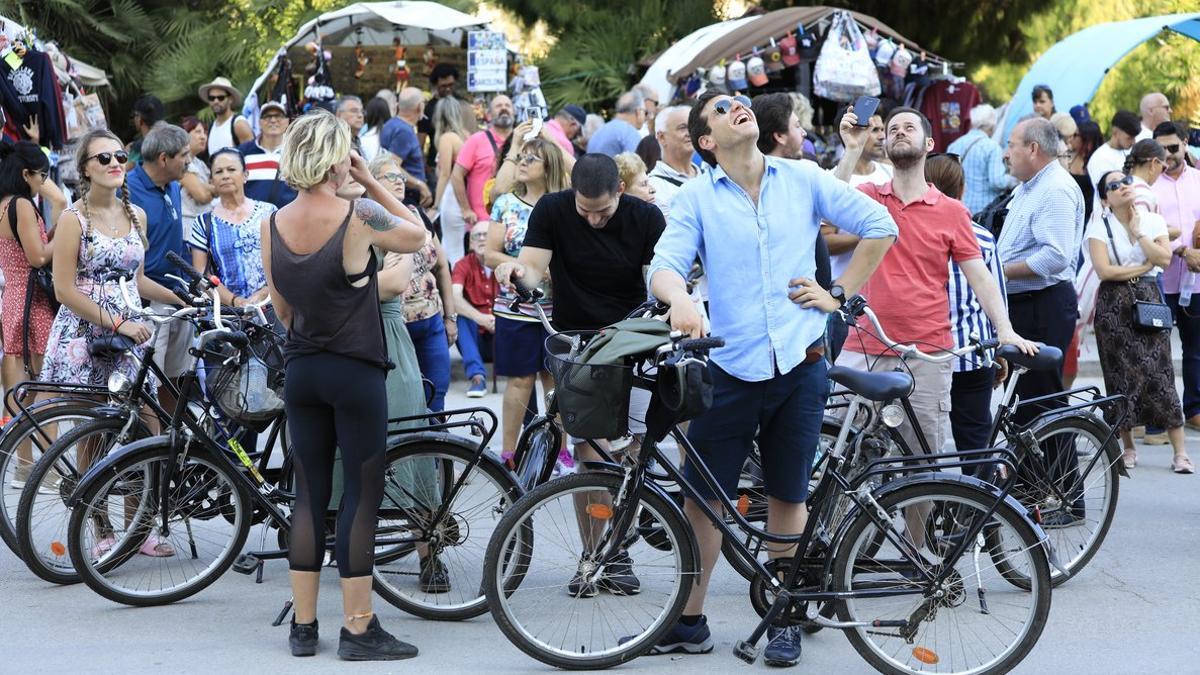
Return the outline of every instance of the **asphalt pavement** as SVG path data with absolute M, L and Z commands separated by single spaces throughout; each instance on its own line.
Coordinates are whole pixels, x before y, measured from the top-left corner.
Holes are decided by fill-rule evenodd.
M 488 615 L 456 624 L 421 620 L 377 600 L 376 608 L 383 625 L 399 637 L 420 646 L 420 656 L 410 661 L 387 663 L 343 663 L 335 656 L 342 603 L 335 569 L 324 573 L 318 615 L 323 625 L 321 652 L 315 658 L 295 659 L 287 653 L 287 628 L 269 625 L 290 595 L 285 561 L 267 563 L 264 584 L 231 572 L 195 597 L 167 607 L 136 609 L 110 603 L 81 585 L 56 587 L 36 579 L 10 551 L 0 547 L 0 673 L 189 673 L 472 672 L 513 673 L 551 670 L 510 646 Z M 1049 619 L 1041 640 L 1016 673 L 1200 673 L 1195 627 L 1200 623 L 1200 476 L 1178 476 L 1169 472 L 1170 446 L 1140 447 L 1140 465 L 1121 483 L 1117 516 L 1105 544 L 1087 569 L 1054 592 Z M 731 654 L 734 641 L 747 637 L 758 620 L 747 599 L 748 585 L 722 561 L 715 574 L 707 610 L 717 649 L 706 656 L 644 657 L 618 669 L 622 672 L 750 672 L 768 667 L 744 664 Z M 839 632 L 827 630 L 807 638 L 798 672 L 843 673 L 873 672 Z M 499 411 L 499 395 L 469 401 L 462 380 L 453 384 L 448 407 L 483 404 Z M 1194 458 L 1200 459 L 1200 434 L 1188 434 Z

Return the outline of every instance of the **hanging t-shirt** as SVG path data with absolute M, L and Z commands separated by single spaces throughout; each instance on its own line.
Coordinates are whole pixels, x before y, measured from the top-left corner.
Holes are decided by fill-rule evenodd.
M 970 130 L 969 114 L 971 109 L 982 102 L 978 89 L 969 82 L 952 83 L 947 80 L 941 80 L 930 85 L 925 91 L 920 110 L 930 121 L 935 142 L 935 151 L 944 152 L 948 145 Z
M 53 66 L 47 54 L 29 48 L 18 67 L 14 68 L 6 59 L 0 59 L 0 79 L 4 79 L 0 91 L 0 102 L 9 118 L 5 126 L 5 132 L 10 138 L 19 139 L 26 138 L 20 127 L 27 123 L 30 116 L 36 115 L 39 123 L 39 143 L 45 147 L 62 148 L 66 135 L 65 120 L 62 114 L 62 100 Z

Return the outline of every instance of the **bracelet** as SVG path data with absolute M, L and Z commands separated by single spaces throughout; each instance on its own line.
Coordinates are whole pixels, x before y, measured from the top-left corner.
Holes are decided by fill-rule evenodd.
M 126 319 L 123 316 L 121 319 L 114 324 L 113 329 L 112 329 L 114 333 L 117 333 L 119 329 L 120 325 L 124 323 Z
M 443 317 L 444 321 L 456 321 L 458 317 L 456 314 L 443 314 Z

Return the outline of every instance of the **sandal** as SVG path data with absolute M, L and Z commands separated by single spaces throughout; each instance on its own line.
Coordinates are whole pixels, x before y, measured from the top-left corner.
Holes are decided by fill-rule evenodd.
M 157 535 L 152 534 L 143 542 L 138 552 L 140 554 L 148 557 L 161 558 L 172 557 L 176 555 L 176 551 L 168 541 L 162 539 Z
M 1171 468 L 1174 473 L 1181 474 L 1190 474 L 1194 473 L 1194 467 L 1190 458 L 1185 456 L 1173 458 Z
M 111 534 L 106 536 L 94 545 L 90 551 L 91 557 L 95 560 L 100 558 L 109 553 L 115 546 L 117 542 L 116 536 Z
M 1122 456 L 1122 461 L 1126 469 L 1132 469 L 1136 467 L 1137 463 L 1137 455 L 1136 451 L 1126 450 Z

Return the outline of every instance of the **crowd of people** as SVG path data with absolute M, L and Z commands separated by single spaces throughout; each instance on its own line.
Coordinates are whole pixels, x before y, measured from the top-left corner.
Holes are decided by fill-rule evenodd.
M 199 87 L 214 120 L 165 121 L 162 103 L 147 95 L 133 105 L 137 138 L 127 145 L 108 131 L 92 131 L 78 143 L 80 182 L 73 202 L 47 177 L 50 165 L 35 140 L 5 145 L 0 153 L 0 266 L 8 283 L 3 295 L 4 385 L 8 390 L 27 379 L 103 385 L 114 370 L 133 376 L 135 358 L 92 356 L 91 341 L 114 332 L 155 347 L 153 358 L 167 378 L 179 377 L 188 366 L 189 327 L 180 321 L 152 331 L 109 281 L 114 270 L 136 280 L 140 301 L 160 310 L 174 305 L 172 252 L 222 279 L 221 300 L 234 307 L 270 298 L 275 318 L 288 332 L 287 402 L 299 477 L 290 556 L 296 611 L 292 631 L 293 654 L 316 649 L 315 597 L 323 550 L 328 480 L 333 445 L 340 447 L 346 490 L 336 536 L 347 614 L 342 643 L 356 656 L 398 658 L 416 651 L 385 634 L 370 610 L 370 560 L 361 544 L 379 501 L 382 433 L 388 419 L 442 410 L 453 382 L 452 350 L 461 356 L 466 396 L 485 396 L 489 373 L 504 378 L 499 455 L 510 458 L 522 428 L 553 383 L 546 368 L 546 332 L 534 307 L 517 301 L 517 282 L 542 290 L 538 303 L 559 331 L 593 331 L 618 321 L 652 295 L 670 306 L 671 326 L 694 335 L 711 331 L 727 341 L 712 357 L 714 405 L 688 432 L 730 498 L 750 444 L 757 438 L 769 497 L 768 530 L 786 535 L 803 530 L 808 477 L 827 395 L 826 358 L 857 368 L 897 366 L 884 344 L 848 335 L 826 318 L 851 295 L 864 294 L 893 339 L 931 351 L 962 347 L 974 333 L 1033 353 L 1036 341 L 1065 350 L 1066 372 L 1026 373 L 1018 387 L 1022 399 L 1061 391 L 1076 373 L 1079 344 L 1094 329 L 1107 391 L 1126 398 L 1108 411 L 1125 444 L 1124 466 L 1135 468 L 1134 427 L 1173 445 L 1172 471 L 1192 474 L 1183 429 L 1200 429 L 1200 316 L 1189 308 L 1200 281 L 1200 176 L 1187 145 L 1189 135 L 1162 94 L 1147 94 L 1138 114 L 1121 110 L 1110 119 L 1108 141 L 1083 107 L 1059 114 L 1047 86 L 1034 90 L 1035 115 L 1018 122 L 1003 148 L 993 139 L 998 111 L 983 103 L 970 111 L 972 130 L 936 154 L 930 121 L 918 110 L 886 103 L 861 121 L 850 106 L 838 116 L 843 150 L 835 168 L 816 164 L 795 94 L 730 95 L 707 92 L 690 104 L 660 106 L 655 91 L 639 86 L 619 96 L 609 121 L 566 104 L 540 125 L 518 119 L 509 96 L 495 95 L 482 116 L 458 96 L 459 72 L 444 63 L 431 72 L 429 94 L 414 86 L 370 98 L 343 95 L 332 109 L 289 119 L 286 106 L 269 100 L 259 108 L 258 131 L 237 111 L 243 95 L 224 77 Z M 989 438 L 992 386 L 1005 377 L 1005 366 L 966 357 L 941 366 L 910 360 L 918 424 L 936 452 L 948 429 L 957 448 L 981 448 Z M 703 570 L 681 620 L 654 651 L 700 653 L 713 649 L 702 608 L 721 538 L 691 502 L 685 508 L 699 539 Z M 1143 330 L 1134 316 L 1138 302 L 1169 305 L 1183 342 L 1183 395 L 1177 395 L 1168 331 Z M 594 585 L 577 575 L 568 588 L 576 596 L 639 591 L 629 560 L 616 559 Z M 768 660 L 784 666 L 799 660 L 800 633 L 795 627 L 771 627 Z M 559 455 L 563 468 L 597 458 L 584 439 L 571 438 Z M 626 453 L 638 450 L 646 400 L 634 395 Z M 431 557 L 420 565 L 423 588 L 448 588 L 444 569 Z M 1049 447 L 1051 463 L 1064 473 L 1076 471 L 1074 449 Z M 142 554 L 174 556 L 168 544 L 150 537 Z M 687 281 L 699 259 L 705 275 L 694 288 Z M 1083 500 L 1058 518 L 1082 519 Z M 910 448 L 925 446 L 905 424 Z M 349 377 L 361 387 L 329 387 Z

